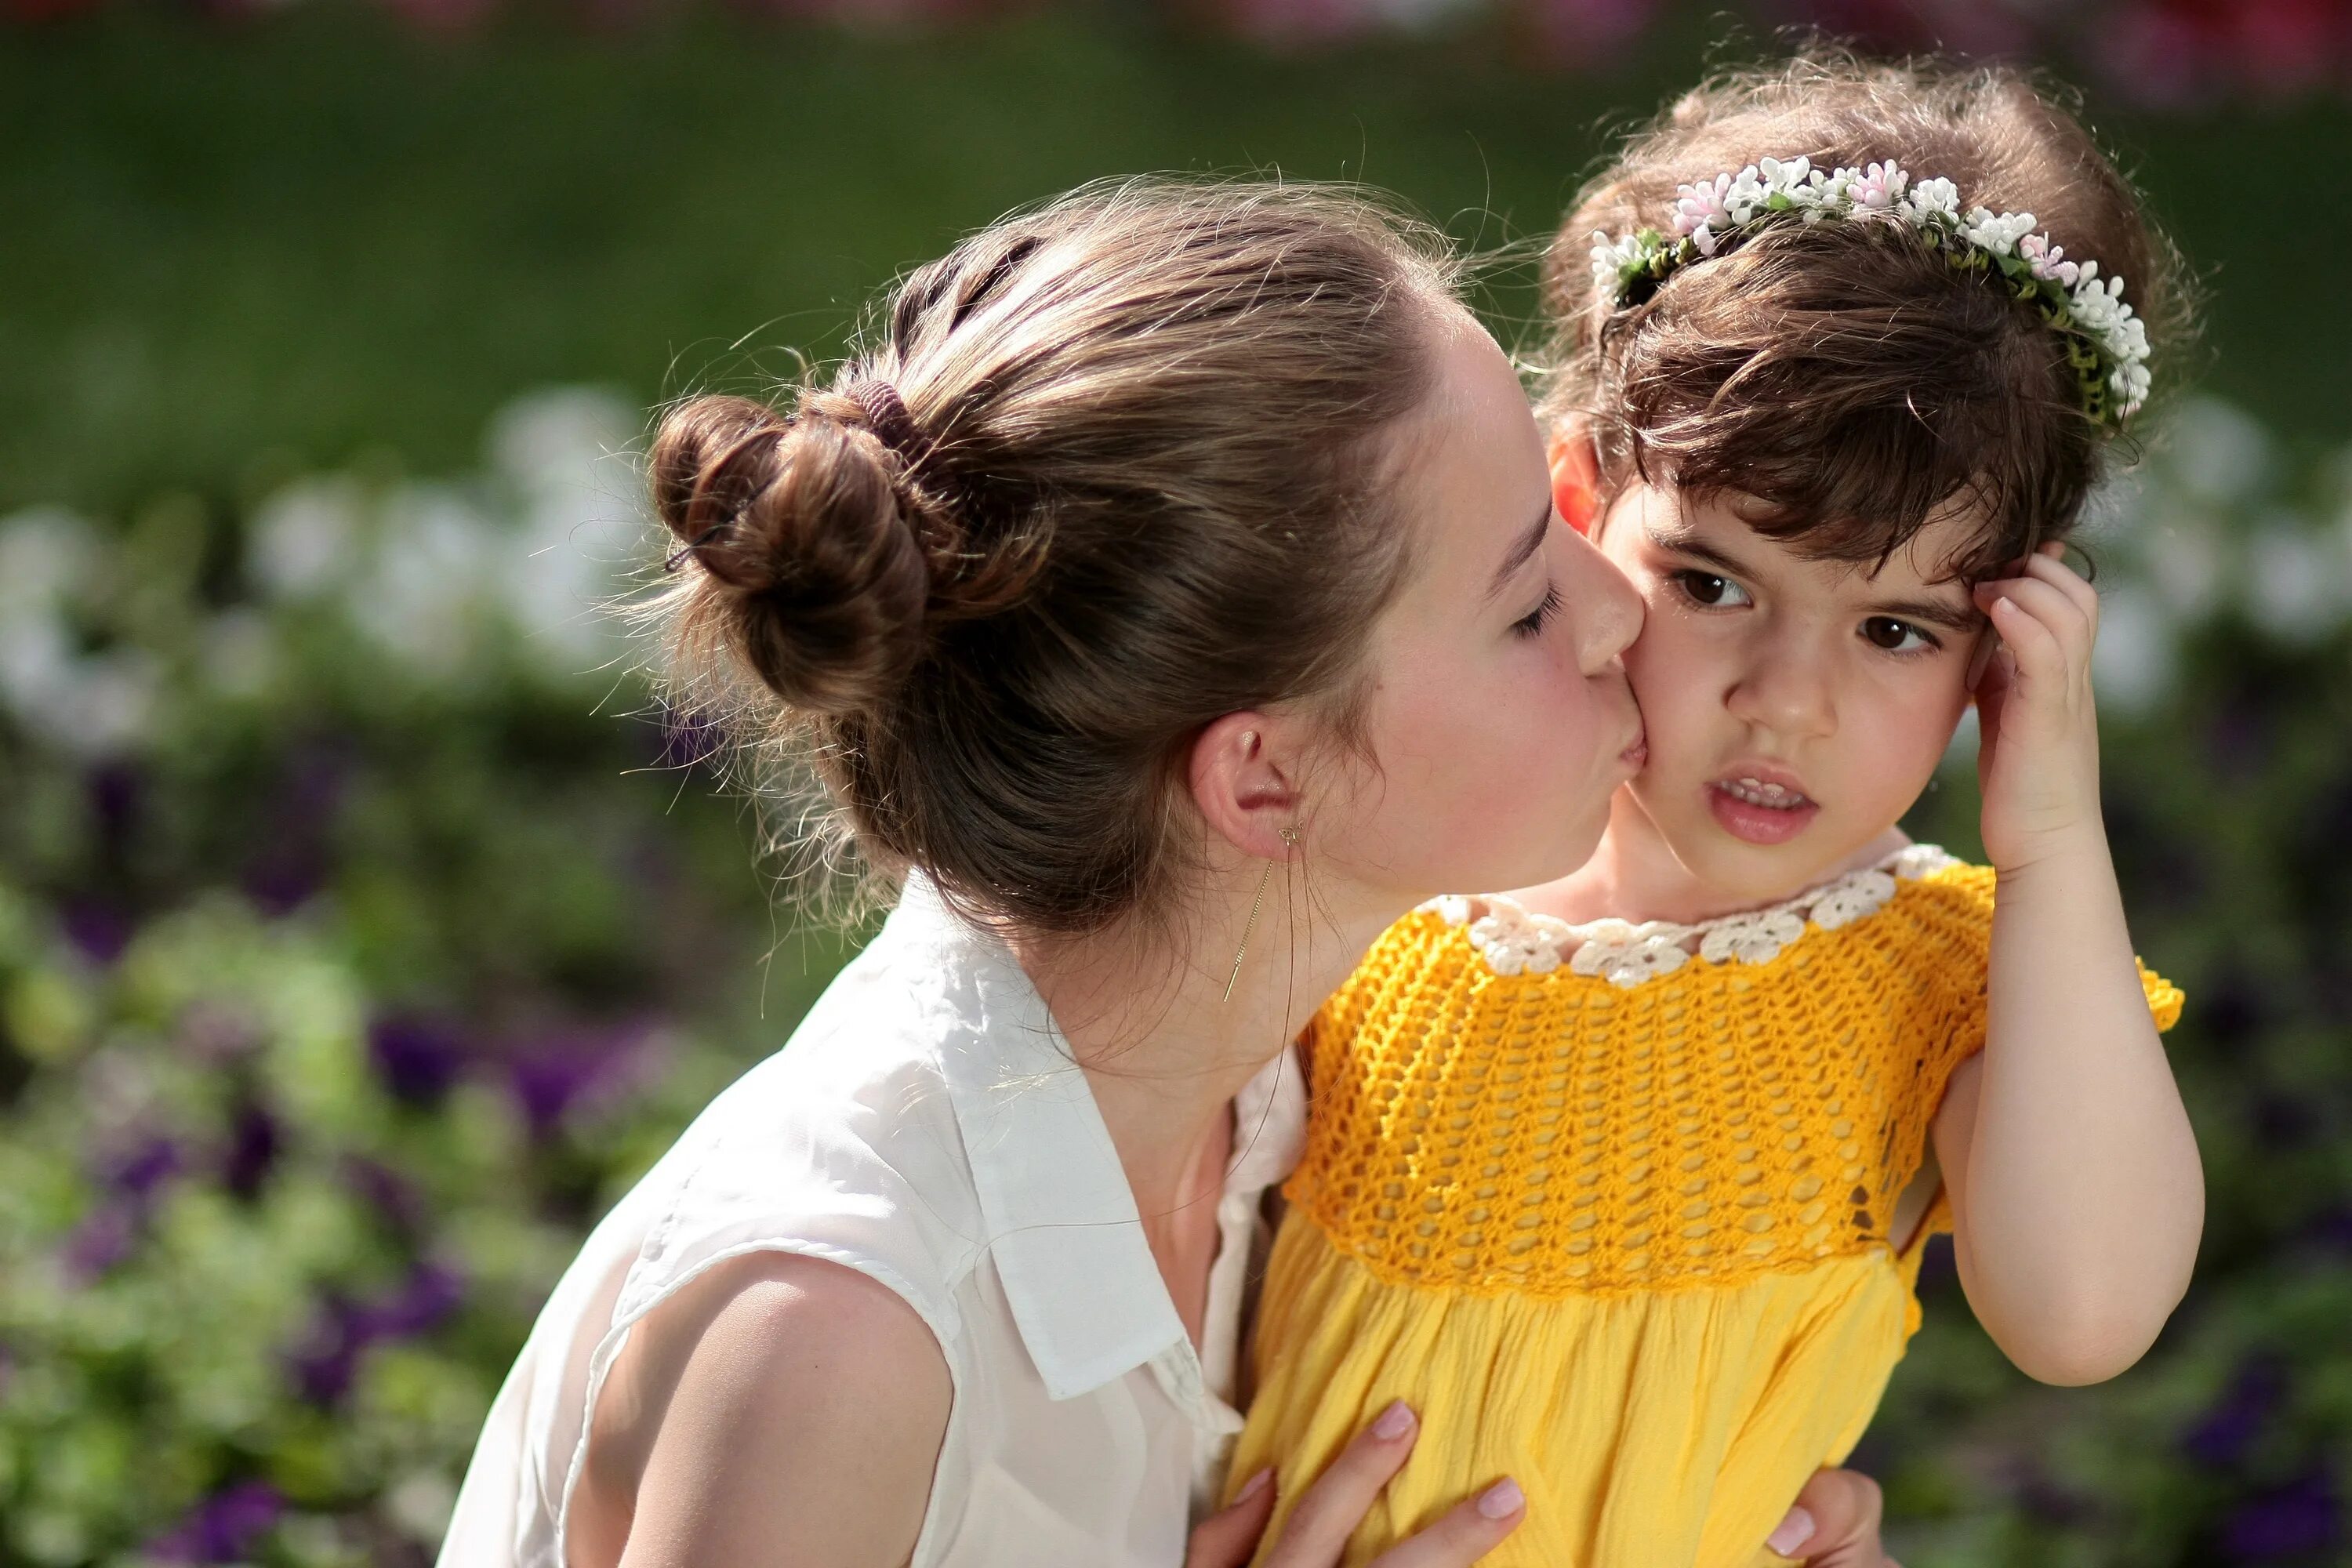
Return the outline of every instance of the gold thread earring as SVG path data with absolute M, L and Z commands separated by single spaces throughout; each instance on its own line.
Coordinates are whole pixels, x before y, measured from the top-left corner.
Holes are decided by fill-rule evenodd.
M 1238 977 L 1270 879 L 1274 862 L 1270 859 L 1266 864 L 1254 899 L 1223 995 L 1223 1000 L 1229 1000 L 1237 983 Z M 1298 830 L 1295 824 L 1279 829 L 1279 834 L 1286 847 L 1295 850 L 1298 840 Z

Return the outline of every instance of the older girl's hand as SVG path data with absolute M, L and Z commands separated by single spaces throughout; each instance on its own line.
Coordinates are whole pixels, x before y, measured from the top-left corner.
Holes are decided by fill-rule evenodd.
M 1349 1537 L 1411 1452 L 1419 1427 L 1413 1413 L 1400 1401 L 1370 1424 L 1301 1495 L 1264 1568 L 1334 1568 Z M 1376 1558 L 1372 1568 L 1467 1568 L 1500 1542 L 1521 1521 L 1527 1506 L 1517 1484 L 1506 1478 L 1456 1505 L 1429 1527 Z M 1253 1559 L 1275 1505 L 1276 1489 L 1271 1470 L 1252 1479 L 1228 1508 L 1200 1524 L 1192 1536 L 1185 1568 L 1242 1568 Z
M 1794 1507 L 1767 1543 L 1774 1552 L 1816 1568 L 1901 1568 L 1883 1550 L 1879 1534 L 1883 1500 L 1877 1483 L 1859 1472 L 1842 1469 L 1819 1470 L 1801 1490 Z

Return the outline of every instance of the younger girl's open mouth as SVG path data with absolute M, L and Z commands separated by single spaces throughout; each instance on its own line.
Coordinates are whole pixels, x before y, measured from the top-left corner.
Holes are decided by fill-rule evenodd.
M 1786 843 L 1803 831 L 1821 808 L 1796 785 L 1796 781 L 1761 770 L 1740 772 L 1710 783 L 1707 789 L 1710 808 L 1717 823 L 1736 837 L 1759 846 Z

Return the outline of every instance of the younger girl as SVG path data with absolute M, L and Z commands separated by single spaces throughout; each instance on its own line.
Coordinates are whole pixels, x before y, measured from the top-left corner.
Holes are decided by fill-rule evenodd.
M 1917 1320 L 1913 1288 L 1923 1237 L 1951 1227 L 1968 1298 L 1990 1334 L 2026 1373 L 2062 1384 L 2109 1378 L 2142 1354 L 2185 1289 L 2201 1223 L 2201 1173 L 2157 1032 L 2178 1016 L 2179 994 L 2137 966 L 2101 823 L 2089 662 L 2097 599 L 2059 556 L 2110 437 L 2147 394 L 2146 327 L 2120 292 L 2166 318 L 2165 257 L 2125 184 L 2074 121 L 2011 75 L 1814 58 L 1692 93 L 1586 193 L 1549 280 L 1560 336 L 1549 405 L 1557 500 L 1644 594 L 1649 618 L 1625 660 L 1647 723 L 1647 764 L 1618 795 L 1600 852 L 1581 871 L 1517 895 L 1437 900 L 1390 931 L 1311 1030 L 1311 1130 L 1266 1280 L 1255 1355 L 1261 1384 L 1231 1475 L 1312 1476 L 1355 1427 L 1402 1400 L 1438 1431 L 1353 1537 L 1349 1562 L 1362 1563 L 1486 1477 L 1514 1475 L 1529 1499 L 1527 1524 L 1487 1561 L 1544 1568 L 1734 1568 L 1751 1563 L 1803 1481 L 1853 1447 Z M 1981 716 L 1984 868 L 1909 842 L 1895 825 L 1926 786 L 1972 697 Z

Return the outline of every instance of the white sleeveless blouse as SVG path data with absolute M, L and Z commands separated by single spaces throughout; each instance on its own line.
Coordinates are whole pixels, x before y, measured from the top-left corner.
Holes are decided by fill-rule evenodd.
M 439 1568 L 563 1568 L 565 1511 L 583 1464 L 589 1412 L 634 1323 L 704 1268 L 764 1249 L 822 1258 L 865 1273 L 903 1298 L 936 1334 L 953 1381 L 952 1406 L 912 1565 L 921 1568 L 1176 1568 L 1182 1561 L 1190 1518 L 1217 1482 L 1241 1420 L 1233 1407 L 1242 1305 L 1252 1251 L 1264 1244 L 1260 1197 L 1296 1162 L 1304 1119 L 1304 1091 L 1291 1054 L 1279 1055 L 1236 1100 L 1235 1157 L 1218 1211 L 1221 1247 L 1211 1275 L 1203 1348 L 1196 1355 L 1149 1251 L 1133 1195 L 1088 1086 L 1035 989 L 1004 946 L 952 916 L 918 877 L 876 941 L 837 977 L 783 1048 L 721 1093 L 595 1230 L 556 1287 L 493 1406 L 460 1492 Z

